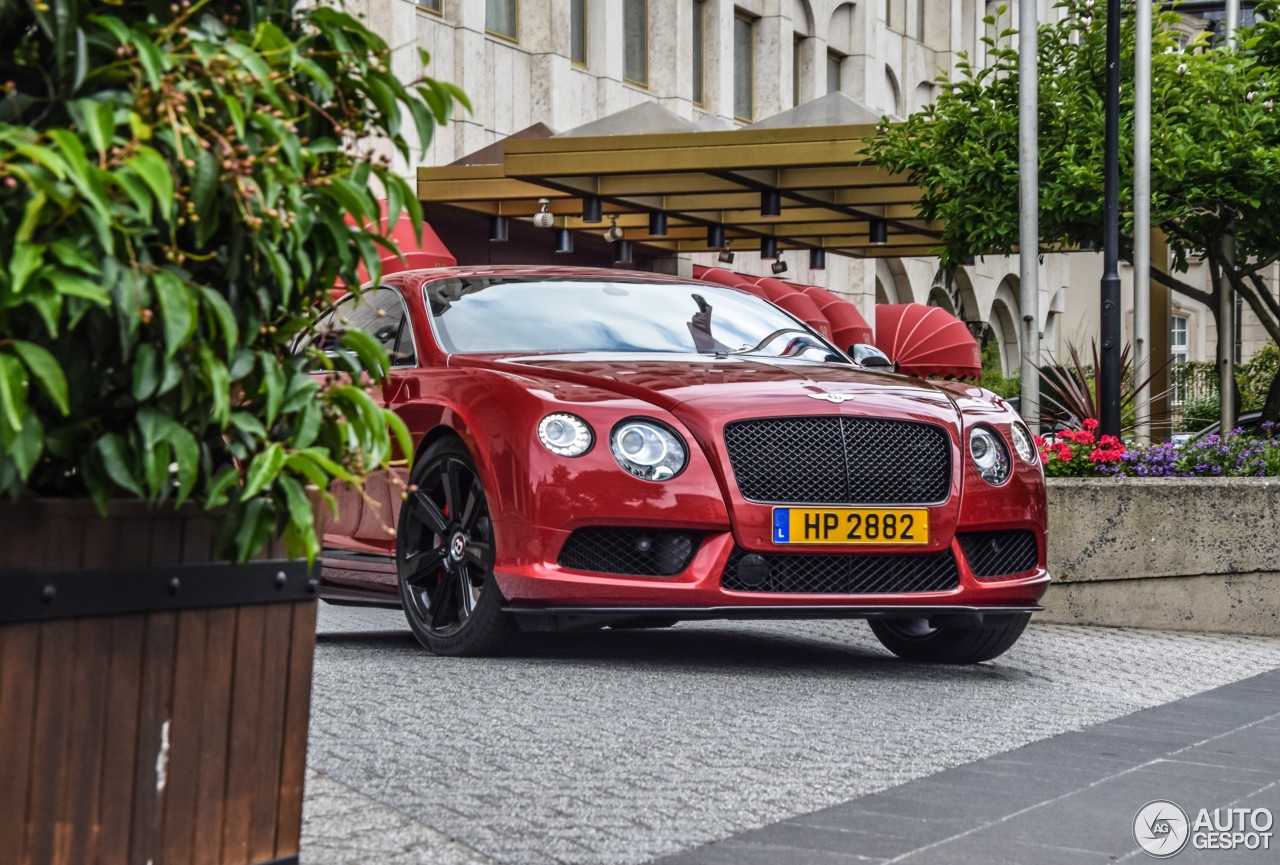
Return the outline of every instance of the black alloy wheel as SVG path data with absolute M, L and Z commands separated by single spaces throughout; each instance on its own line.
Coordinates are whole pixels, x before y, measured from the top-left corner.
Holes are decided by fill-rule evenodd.
M 410 476 L 409 490 L 401 508 L 397 534 L 396 559 L 399 590 L 407 621 L 417 640 L 438 655 L 469 656 L 496 654 L 508 647 L 519 630 L 513 618 L 501 610 L 504 602 L 494 578 L 494 532 L 484 488 L 466 447 L 457 439 L 443 439 L 431 445 L 415 464 Z
M 971 664 L 993 659 L 1008 650 L 1019 638 L 1029 621 L 1030 613 L 987 616 L 981 627 L 970 627 L 947 625 L 934 626 L 925 618 L 872 619 L 868 622 L 873 632 L 885 648 L 905 660 L 928 663 Z

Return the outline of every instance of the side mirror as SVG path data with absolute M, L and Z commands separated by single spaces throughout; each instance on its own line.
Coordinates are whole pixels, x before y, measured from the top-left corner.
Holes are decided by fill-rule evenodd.
M 895 372 L 895 364 L 883 351 L 871 344 L 854 344 L 848 348 L 848 354 L 861 366 L 878 371 Z

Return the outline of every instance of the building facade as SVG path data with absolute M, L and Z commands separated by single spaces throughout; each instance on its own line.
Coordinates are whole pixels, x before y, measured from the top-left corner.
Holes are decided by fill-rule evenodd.
M 987 62 L 984 39 L 1016 25 L 1016 9 L 983 0 L 477 0 L 364 0 L 352 4 L 395 49 L 395 71 L 408 82 L 424 73 L 420 51 L 431 57 L 425 73 L 459 85 L 472 101 L 473 112 L 456 117 L 427 147 L 421 164 L 447 165 L 539 122 L 561 133 L 645 102 L 654 102 L 703 129 L 725 129 L 760 121 L 837 90 L 879 114 L 903 117 L 932 102 L 939 76 L 953 77 L 962 54 L 978 65 Z M 998 340 L 1005 373 L 1017 373 L 1021 355 L 1018 259 L 989 255 L 949 276 L 930 258 L 861 259 L 829 255 L 826 270 L 810 272 L 802 256 L 789 262 L 789 279 L 823 286 L 852 299 L 873 324 L 875 303 L 917 302 L 943 306 L 969 322 L 988 324 L 987 337 Z M 1040 263 L 1038 316 L 1044 353 L 1063 358 L 1068 342 L 1086 348 L 1097 331 L 1101 256 L 1089 253 L 1045 255 Z M 1174 294 L 1170 322 L 1171 350 L 1186 360 L 1213 359 L 1216 339 L 1212 316 L 1204 306 Z M 1239 332 L 1243 360 L 1270 340 L 1246 310 Z M 1121 266 L 1125 287 L 1125 340 L 1132 339 L 1131 268 Z M 734 268 L 763 274 L 755 254 L 742 254 Z M 1040 0 L 1041 21 L 1058 13 L 1050 2 Z M 1204 266 L 1193 265 L 1192 279 L 1207 280 Z M 691 256 L 710 265 L 715 257 Z

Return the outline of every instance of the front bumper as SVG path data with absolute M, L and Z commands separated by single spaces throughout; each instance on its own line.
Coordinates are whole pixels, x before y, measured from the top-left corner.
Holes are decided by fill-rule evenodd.
M 670 577 L 635 577 L 573 570 L 559 566 L 555 559 L 569 533 L 563 531 L 523 527 L 524 536 L 516 546 L 528 554 L 516 559 L 499 561 L 495 570 L 499 586 L 513 611 L 529 612 L 573 608 L 600 612 L 607 609 L 686 618 L 724 617 L 730 609 L 736 616 L 755 612 L 795 610 L 796 618 L 823 609 L 856 617 L 891 614 L 900 609 L 908 616 L 907 608 L 936 609 L 972 608 L 1023 611 L 1034 609 L 1050 583 L 1050 574 L 1041 566 L 1006 578 L 978 580 L 970 568 L 957 535 L 949 544 L 959 572 L 958 585 L 944 591 L 862 594 L 835 594 L 735 591 L 724 588 L 721 579 L 736 544 L 730 531 L 708 532 L 686 569 Z M 914 552 L 900 549 L 880 549 L 864 554 Z M 521 529 L 513 525 L 496 527 L 498 531 Z

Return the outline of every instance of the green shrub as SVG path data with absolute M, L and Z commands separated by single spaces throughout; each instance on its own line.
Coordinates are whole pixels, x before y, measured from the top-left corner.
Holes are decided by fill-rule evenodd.
M 375 275 L 385 238 L 361 224 L 377 224 L 379 209 L 369 184 L 379 182 L 395 215 L 405 208 L 419 225 L 420 209 L 410 186 L 360 142 L 378 138 L 407 159 L 406 120 L 425 144 L 462 95 L 453 87 L 426 79 L 406 86 L 390 70 L 390 51 L 384 41 L 332 3 L 296 4 L 290 1 L 230 4 L 37 0 L 0 3 L 0 224 L 0 495 L 91 496 L 102 508 L 121 495 L 174 504 L 191 498 L 220 515 L 222 548 L 242 560 L 282 533 L 294 554 L 318 552 L 308 492 L 324 494 L 333 478 L 355 483 L 393 458 L 392 423 L 402 450 L 409 446 L 404 427 L 350 379 L 362 369 L 377 373 L 387 365 L 381 347 L 361 333 L 346 334 L 337 360 L 289 354 L 290 341 L 311 322 L 338 277 L 353 286 L 361 259 Z M 313 363 L 328 363 L 335 373 L 322 383 L 308 373 Z

